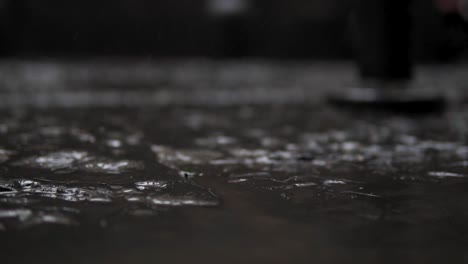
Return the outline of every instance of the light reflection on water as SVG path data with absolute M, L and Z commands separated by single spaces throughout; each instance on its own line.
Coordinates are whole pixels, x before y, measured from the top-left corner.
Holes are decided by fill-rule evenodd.
M 285 201 L 289 206 L 273 213 L 287 218 L 288 211 L 320 212 L 331 211 L 348 215 L 362 215 L 364 219 L 404 219 L 411 222 L 418 219 L 418 215 L 409 213 L 406 218 L 399 213 L 382 211 L 380 203 L 395 200 L 391 206 L 404 208 L 408 205 L 400 198 L 413 195 L 410 186 L 438 187 L 450 197 L 456 195 L 450 191 L 466 183 L 466 167 L 468 148 L 464 143 L 465 127 L 452 124 L 452 120 L 467 120 L 466 116 L 452 111 L 446 115 L 417 118 L 386 115 L 365 115 L 358 119 L 351 119 L 346 114 L 325 109 L 281 106 L 280 107 L 228 107 L 222 109 L 222 116 L 218 108 L 171 108 L 129 109 L 124 114 L 114 109 L 72 110 L 65 112 L 46 111 L 5 113 L 0 120 L 2 129 L 0 143 L 0 216 L 1 230 L 21 228 L 44 224 L 78 225 L 89 216 L 97 214 L 98 222 L 107 220 L 110 215 L 95 213 L 94 206 L 106 207 L 121 211 L 125 215 L 150 216 L 165 207 L 214 207 L 223 210 L 223 195 L 228 188 L 254 194 L 261 205 L 271 198 Z M 439 213 L 434 213 L 433 218 L 444 217 Z M 429 210 L 423 202 L 420 210 Z M 365 210 L 372 210 L 371 218 Z

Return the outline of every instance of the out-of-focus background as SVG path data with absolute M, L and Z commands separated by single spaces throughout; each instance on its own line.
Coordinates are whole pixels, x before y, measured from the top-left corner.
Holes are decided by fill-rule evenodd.
M 468 84 L 465 29 L 460 17 L 442 14 L 431 0 L 412 0 L 412 55 L 416 61 L 411 85 L 428 91 L 445 92 L 450 101 L 446 110 L 421 116 L 373 111 L 363 112 L 339 109 L 326 102 L 330 91 L 342 92 L 361 84 L 353 57 L 353 40 L 357 37 L 350 33 L 350 11 L 356 0 L 0 0 L 0 263 L 360 263 L 468 263 Z M 383 56 L 367 56 L 385 66 L 400 47 L 406 65 L 406 41 L 389 41 L 385 35 L 384 41 L 366 42 L 377 51 L 383 46 Z M 383 19 L 384 30 L 403 37 L 405 32 L 387 28 L 389 19 Z M 406 3 L 402 0 L 386 0 L 379 3 Z
M 63 56 L 67 57 L 88 56 L 145 56 L 153 58 L 190 57 L 246 57 L 331 60 L 352 58 L 352 51 L 348 23 L 349 11 L 354 1 L 342 0 L 192 0 L 137 0 L 79 0 L 68 1 L 54 0 L 0 0 L 0 51 L 3 56 Z M 442 16 L 432 1 L 416 0 L 412 2 L 412 11 L 414 15 L 413 27 L 414 57 L 420 61 L 429 62 L 445 61 L 463 57 L 458 48 L 464 45 L 465 37 L 444 26 Z

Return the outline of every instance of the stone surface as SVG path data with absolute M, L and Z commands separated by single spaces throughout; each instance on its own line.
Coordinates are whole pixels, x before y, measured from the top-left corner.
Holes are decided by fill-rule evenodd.
M 303 65 L 293 64 L 192 62 L 159 64 L 128 62 L 115 65 L 107 62 L 83 63 L 45 63 L 5 62 L 0 68 L 3 78 L 0 119 L 0 244 L 6 263 L 54 262 L 81 263 L 149 263 L 160 262 L 183 263 L 277 263 L 350 262 L 354 263 L 403 262 L 425 263 L 446 261 L 459 263 L 467 261 L 468 225 L 468 113 L 460 95 L 444 113 L 413 116 L 389 113 L 341 111 L 321 103 L 324 92 L 353 82 L 351 69 L 345 65 Z M 449 94 L 462 94 L 463 80 L 460 67 L 422 68 L 417 82 L 429 84 L 433 90 L 443 83 L 450 86 Z

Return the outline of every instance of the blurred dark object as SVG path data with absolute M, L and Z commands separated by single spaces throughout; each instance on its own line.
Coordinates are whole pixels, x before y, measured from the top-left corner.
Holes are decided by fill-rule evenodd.
M 410 114 L 426 114 L 439 113 L 445 110 L 447 106 L 447 100 L 439 93 L 428 92 L 423 89 L 416 90 L 408 88 L 397 83 L 394 87 L 387 87 L 393 84 L 385 83 L 387 84 L 378 84 L 374 86 L 352 87 L 347 87 L 348 89 L 339 93 L 333 94 L 328 96 L 328 101 L 335 106 L 348 110 L 369 111 L 376 111 Z
M 251 8 L 249 4 L 249 0 L 209 0 L 207 8 L 213 20 L 212 21 L 216 26 L 214 34 L 219 37 L 216 46 L 218 47 L 216 56 L 223 58 L 237 58 L 249 55 L 250 50 L 249 47 L 252 41 L 250 34 L 249 20 L 250 16 Z
M 350 37 L 347 33 L 347 12 L 354 1 L 342 0 L 329 1 L 321 0 L 258 0 L 242 1 L 249 4 L 244 11 L 234 14 L 215 15 L 207 8 L 208 1 L 133 0 L 95 1 L 90 0 L 72 1 L 46 0 L 37 1 L 29 0 L 3 0 L 0 22 L 1 26 L 1 51 L 3 55 L 18 56 L 85 56 L 91 55 L 109 56 L 188 57 L 238 57 L 247 56 L 273 58 L 314 59 L 350 59 L 352 54 Z M 411 36 L 415 59 L 427 61 L 437 60 L 446 37 L 441 15 L 436 10 L 432 2 L 425 0 L 416 0 L 414 31 Z
M 410 36 L 411 20 L 409 12 L 409 0 L 362 0 L 357 2 L 353 10 L 351 26 L 357 60 L 361 77 L 365 79 L 391 80 L 406 79 L 411 79 L 410 42 Z
M 343 106 L 350 106 L 354 108 L 366 108 L 376 110 L 383 110 L 398 111 L 408 113 L 422 113 L 442 110 L 445 105 L 445 98 L 439 93 L 430 93 L 423 87 L 412 84 L 412 62 L 413 58 L 411 54 L 412 17 L 410 13 L 410 0 L 361 0 L 354 6 L 351 19 L 351 25 L 355 55 L 361 81 L 356 87 L 350 87 L 342 92 L 330 95 L 329 101 L 335 104 Z
M 23 16 L 26 14 L 24 9 L 26 5 L 22 0 L 17 0 L 13 1 L 9 0 L 0 0 L 0 55 L 3 56 L 18 52 L 21 48 L 21 39 L 20 35 L 23 30 L 22 26 L 27 18 Z
M 442 42 L 438 49 L 437 58 L 441 61 L 449 61 L 455 59 L 461 55 L 465 51 L 468 46 L 468 22 L 463 19 L 461 15 L 457 13 L 452 12 L 443 15 L 443 24 L 445 28 L 443 37 Z

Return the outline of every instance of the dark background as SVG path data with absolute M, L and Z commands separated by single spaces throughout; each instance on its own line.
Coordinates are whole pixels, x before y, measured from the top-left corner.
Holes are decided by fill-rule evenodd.
M 348 18 L 352 0 L 252 0 L 249 11 L 237 17 L 215 16 L 208 11 L 206 0 L 70 0 L 0 0 L 1 10 L 1 52 L 3 56 L 64 56 L 69 57 L 92 56 L 146 56 L 151 58 L 194 57 L 246 57 L 304 59 L 347 59 L 353 55 L 348 30 Z M 451 51 L 454 42 L 460 42 L 458 33 L 453 34 L 444 26 L 442 17 L 431 1 L 419 0 L 413 2 L 414 23 L 413 28 L 414 56 L 421 61 L 439 61 L 461 57 L 459 51 Z

